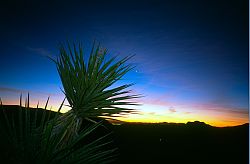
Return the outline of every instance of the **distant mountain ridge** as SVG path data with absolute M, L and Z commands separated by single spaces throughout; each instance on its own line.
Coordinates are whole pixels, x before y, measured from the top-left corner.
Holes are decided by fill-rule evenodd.
M 126 124 L 139 124 L 148 125 L 146 124 L 151 125 L 151 124 L 168 125 L 181 125 L 179 126 L 183 125 L 195 127 L 215 127 L 217 126 L 213 126 L 201 121 L 189 121 L 186 123 L 182 123 L 166 122 L 153 123 L 139 122 L 129 122 L 113 119 L 107 119 L 109 122 L 115 125 Z M 3 108 L 13 110 L 20 108 L 20 106 L 18 105 L 2 105 Z M 231 126 L 227 126 L 221 128 L 230 127 L 236 127 L 249 126 L 249 123 L 245 123 L 241 125 Z M 53 113 L 57 113 L 54 111 L 53 111 L 47 110 Z M 42 110 L 44 108 L 39 107 L 38 109 Z M 32 109 L 36 109 L 38 108 L 34 108 L 30 107 L 31 111 Z M 1 111 L 1 107 L 0 109 Z
M 205 122 L 197 121 L 192 122 L 190 121 L 186 123 L 186 125 L 193 126 L 210 126 L 211 128 L 211 125 L 207 124 Z
M 143 122 L 129 122 L 117 120 L 110 120 L 111 123 L 115 125 L 128 124 L 134 124 L 149 125 L 156 124 L 160 125 L 164 125 L 168 126 L 166 125 L 172 126 L 170 125 L 177 126 L 182 126 L 199 127 L 208 127 L 223 128 L 236 127 L 249 126 L 249 123 L 245 123 L 240 125 L 232 126 L 219 127 L 207 124 L 207 123 L 200 121 L 189 121 L 186 123 L 182 123 L 166 122 L 153 123 Z

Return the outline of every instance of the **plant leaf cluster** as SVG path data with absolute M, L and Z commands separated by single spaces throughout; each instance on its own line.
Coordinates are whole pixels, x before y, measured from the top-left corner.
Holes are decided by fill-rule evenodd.
M 116 148 L 106 149 L 106 145 L 112 144 L 112 140 L 107 141 L 108 134 L 100 137 L 83 145 L 79 146 L 79 145 L 89 134 L 94 133 L 97 128 L 102 124 L 101 122 L 87 126 L 85 129 L 79 130 L 77 137 L 69 139 L 65 143 L 65 136 L 74 123 L 74 119 L 66 119 L 65 126 L 61 127 L 55 132 L 55 130 L 58 126 L 57 122 L 61 115 L 63 115 L 60 111 L 63 105 L 64 100 L 56 113 L 46 109 L 48 104 L 49 97 L 44 108 L 45 109 L 38 108 L 38 104 L 36 109 L 29 107 L 29 94 L 24 107 L 21 106 L 22 99 L 20 96 L 20 105 L 18 109 L 14 111 L 9 111 L 9 109 L 5 109 L 6 106 L 2 105 L 2 101 L 0 107 L 0 113 L 4 118 L 0 120 L 1 126 L 0 130 L 1 138 L 1 146 L 4 146 L 6 151 L 1 154 L 1 158 L 11 163 L 37 163 L 41 164 L 48 163 L 63 163 L 67 164 L 74 163 L 109 163 L 114 159 Z
M 100 47 L 100 45 L 93 45 L 91 52 L 88 59 L 84 57 L 82 44 L 81 46 L 80 42 L 77 46 L 74 42 L 72 46 L 68 43 L 65 47 L 64 43 L 60 45 L 60 55 L 56 60 L 52 59 L 56 64 L 58 72 L 60 76 L 63 87 L 63 91 L 74 113 L 79 117 L 84 118 L 100 116 L 111 116 L 114 114 L 123 113 L 127 113 L 135 110 L 127 108 L 123 105 L 139 105 L 131 100 L 140 97 L 140 95 L 132 95 L 130 90 L 126 89 L 134 84 L 126 84 L 116 87 L 112 87 L 112 85 L 122 78 L 126 73 L 133 69 L 132 65 L 125 63 L 133 56 L 128 56 L 120 60 L 116 60 L 116 57 L 112 57 L 112 58 L 106 61 L 107 50 Z

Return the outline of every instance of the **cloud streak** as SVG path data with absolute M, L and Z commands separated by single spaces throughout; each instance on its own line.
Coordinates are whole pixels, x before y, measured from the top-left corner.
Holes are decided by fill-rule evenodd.
M 27 50 L 35 53 L 42 56 L 47 56 L 45 57 L 50 56 L 51 56 L 51 54 L 47 49 L 43 48 L 35 48 L 27 46 L 26 48 Z
M 176 109 L 175 109 L 172 107 L 168 110 L 172 113 L 176 113 L 177 112 Z
M 56 96 L 60 94 L 56 93 L 42 92 L 41 91 L 25 90 L 16 88 L 6 87 L 0 86 L 0 93 L 7 93 L 8 96 L 8 93 L 21 94 L 21 93 L 24 94 L 31 93 L 39 95 L 48 96 L 52 95 Z
M 3 87 L 0 87 L 0 92 L 8 92 L 20 94 L 18 93 L 24 93 L 25 91 L 25 93 L 29 91 L 13 88 Z

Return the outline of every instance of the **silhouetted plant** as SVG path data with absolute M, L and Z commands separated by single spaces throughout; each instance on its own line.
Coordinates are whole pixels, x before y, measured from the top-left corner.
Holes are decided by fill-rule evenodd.
M 90 142 L 80 146 L 79 145 L 89 134 L 94 132 L 101 124 L 101 122 L 87 127 L 79 132 L 77 137 L 69 139 L 65 142 L 63 142 L 70 126 L 74 120 L 70 119 L 66 119 L 63 127 L 58 128 L 58 126 L 62 126 L 62 124 L 58 125 L 57 122 L 58 118 L 63 114 L 59 113 L 63 105 L 63 102 L 57 112 L 52 116 L 50 111 L 46 109 L 48 104 L 49 98 L 47 101 L 44 109 L 34 109 L 30 109 L 29 104 L 29 94 L 24 107 L 21 106 L 22 99 L 20 96 L 20 108 L 16 111 L 7 111 L 0 100 L 1 106 L 0 104 L 1 114 L 5 117 L 1 120 L 1 144 L 8 146 L 9 151 L 5 153 L 5 160 L 10 160 L 7 162 L 16 163 L 42 163 L 40 164 L 49 163 L 66 163 L 64 164 L 73 163 L 107 163 L 113 160 L 113 153 L 116 149 L 102 149 L 112 141 L 103 141 L 107 136 L 102 136 Z
M 56 60 L 52 59 L 56 64 L 58 72 L 60 76 L 63 87 L 63 91 L 69 103 L 71 110 L 64 115 L 58 120 L 58 124 L 64 124 L 66 119 L 73 119 L 74 122 L 69 129 L 67 136 L 73 138 L 79 134 L 77 134 L 81 126 L 83 119 L 93 121 L 92 117 L 105 116 L 112 116 L 113 114 L 124 113 L 128 113 L 134 111 L 133 109 L 125 108 L 124 105 L 138 105 L 130 100 L 141 97 L 140 96 L 131 94 L 131 90 L 126 89 L 134 84 L 125 84 L 117 87 L 113 87 L 113 84 L 119 80 L 128 72 L 133 68 L 131 65 L 126 63 L 132 56 L 126 57 L 120 60 L 116 60 L 116 56 L 106 61 L 105 60 L 107 54 L 107 50 L 94 43 L 90 54 L 87 61 L 83 54 L 83 49 L 81 44 L 76 45 L 75 43 L 71 44 L 67 41 L 67 45 L 61 44 L 60 47 L 60 56 Z
M 126 73 L 132 69 L 131 65 L 124 64 L 132 57 L 126 57 L 117 61 L 115 57 L 110 59 L 105 62 L 105 58 L 107 50 L 94 45 L 90 54 L 88 61 L 85 61 L 81 44 L 77 47 L 74 43 L 72 48 L 68 42 L 67 48 L 63 45 L 60 46 L 60 55 L 57 60 L 53 60 L 56 64 L 64 89 L 63 91 L 70 105 L 71 110 L 61 115 L 60 111 L 63 105 L 64 100 L 55 115 L 51 116 L 51 112 L 46 109 L 48 104 L 49 98 L 46 103 L 45 109 L 38 109 L 38 105 L 36 111 L 30 110 L 29 103 L 29 94 L 24 107 L 22 107 L 22 97 L 20 97 L 20 106 L 17 117 L 9 113 L 4 108 L 0 99 L 1 114 L 5 117 L 1 120 L 1 127 L 0 131 L 3 138 L 0 143 L 4 145 L 4 140 L 9 140 L 8 144 L 10 152 L 5 153 L 9 162 L 22 163 L 107 163 L 114 160 L 116 148 L 106 147 L 113 141 L 105 139 L 109 134 L 91 140 L 83 144 L 82 141 L 97 129 L 103 123 L 94 121 L 91 117 L 104 116 L 112 116 L 112 114 L 127 113 L 134 111 L 133 109 L 125 108 L 122 105 L 138 105 L 130 100 L 141 96 L 137 95 L 130 95 L 131 90 L 125 90 L 133 84 L 127 84 L 112 88 L 113 84 L 122 78 Z M 85 125 L 83 129 L 81 126 L 84 119 L 92 121 L 93 125 Z M 38 118 L 38 111 L 43 113 Z
M 125 90 L 134 84 L 127 84 L 112 88 L 111 88 L 113 84 L 119 80 L 128 72 L 133 68 L 130 64 L 125 63 L 133 56 L 128 56 L 120 60 L 115 61 L 116 57 L 111 58 L 105 62 L 105 58 L 107 54 L 107 50 L 98 46 L 94 44 L 91 51 L 88 61 L 84 58 L 83 53 L 83 49 L 80 43 L 78 46 L 75 43 L 71 46 L 68 42 L 67 47 L 62 44 L 60 46 L 60 55 L 57 60 L 53 60 L 56 64 L 58 72 L 60 76 L 63 87 L 63 91 L 67 99 L 74 114 L 81 118 L 86 118 L 96 116 L 110 116 L 113 114 L 124 112 L 131 112 L 132 109 L 124 108 L 121 106 L 126 105 L 138 105 L 135 103 L 128 100 L 140 97 L 137 95 L 131 95 L 129 90 Z

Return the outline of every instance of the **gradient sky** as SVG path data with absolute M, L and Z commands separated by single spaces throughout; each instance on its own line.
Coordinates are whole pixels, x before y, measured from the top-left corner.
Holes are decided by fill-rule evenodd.
M 36 104 L 38 100 L 42 106 L 50 95 L 52 107 L 57 108 L 64 97 L 60 90 L 61 84 L 54 64 L 46 56 L 58 56 L 57 46 L 60 41 L 71 40 L 79 40 L 83 42 L 87 55 L 95 38 L 98 42 L 109 50 L 110 56 L 117 55 L 121 57 L 132 54 L 137 54 L 130 62 L 136 65 L 136 69 L 128 74 L 121 83 L 135 82 L 137 84 L 132 87 L 135 93 L 144 94 L 144 98 L 138 100 L 142 105 L 137 107 L 141 113 L 137 115 L 131 115 L 120 119 L 128 121 L 157 122 L 183 122 L 199 120 L 217 126 L 224 126 L 237 125 L 248 122 L 249 94 L 249 47 L 248 33 L 249 25 L 248 10 L 249 6 L 247 0 L 236 0 L 232 1 L 224 0 L 195 1 L 179 0 L 159 1 L 161 0 L 127 1 L 62 1 L 56 0 L 52 1 L 10 1 L 0 5 L 1 20 L 0 25 L 0 76 L 0 96 L 4 104 L 18 104 L 19 94 L 30 92 L 32 104 Z

